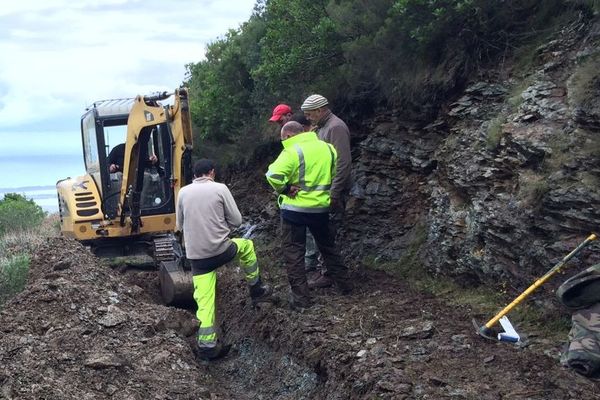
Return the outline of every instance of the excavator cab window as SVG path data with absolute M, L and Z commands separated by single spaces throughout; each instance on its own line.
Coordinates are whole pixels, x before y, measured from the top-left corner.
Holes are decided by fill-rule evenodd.
M 117 153 L 118 164 L 124 164 L 125 143 L 127 134 L 127 115 L 104 117 L 90 112 L 82 117 L 82 135 L 85 165 L 87 173 L 91 175 L 102 196 L 103 212 L 111 219 L 118 216 L 124 165 L 119 165 L 119 169 L 111 171 L 111 158 L 115 157 L 113 153 Z M 140 131 L 137 142 L 134 146 L 132 152 L 138 154 L 136 158 L 131 155 L 130 160 L 138 160 L 137 165 L 129 165 L 135 170 L 136 182 L 136 189 L 140 194 L 140 215 L 153 215 L 174 212 L 174 193 L 170 183 L 172 175 L 172 140 L 168 125 L 164 123 L 145 127 Z M 123 209 L 127 209 L 127 205 L 122 205 Z
M 89 111 L 82 119 L 81 125 L 82 131 L 84 161 L 87 173 L 91 175 L 96 182 L 96 184 L 99 184 L 101 180 L 100 175 L 100 161 L 96 131 L 94 113 Z
M 139 152 L 144 156 L 142 180 L 143 179 L 141 198 L 141 207 L 142 215 L 147 214 L 153 214 L 152 210 L 162 210 L 159 212 L 166 212 L 162 209 L 169 201 L 173 194 L 170 185 L 169 177 L 171 172 L 170 135 L 168 135 L 166 124 L 145 128 L 140 136 L 140 144 L 145 147 L 144 151 Z M 148 132 L 147 142 L 143 145 L 144 131 Z

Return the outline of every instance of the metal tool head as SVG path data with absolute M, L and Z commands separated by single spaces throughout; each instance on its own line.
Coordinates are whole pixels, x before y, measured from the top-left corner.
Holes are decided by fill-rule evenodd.
M 496 334 L 494 333 L 492 329 L 488 328 L 484 325 L 479 325 L 479 324 L 473 317 L 472 322 L 472 323 L 475 329 L 475 333 L 480 336 L 493 341 L 498 341 Z

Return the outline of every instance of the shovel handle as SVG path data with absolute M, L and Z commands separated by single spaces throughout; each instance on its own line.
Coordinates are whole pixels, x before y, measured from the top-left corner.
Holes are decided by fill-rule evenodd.
M 566 262 L 567 262 L 582 249 L 592 241 L 596 240 L 597 236 L 595 234 L 591 234 L 581 243 L 558 263 L 543 276 L 537 280 L 502 310 L 485 324 L 485 328 L 489 329 L 523 300 L 563 267 Z

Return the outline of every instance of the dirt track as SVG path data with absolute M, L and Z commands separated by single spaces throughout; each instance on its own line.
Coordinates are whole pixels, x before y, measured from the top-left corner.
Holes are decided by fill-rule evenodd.
M 30 282 L 26 290 L 11 301 L 0 315 L 0 399 L 314 399 L 381 398 L 402 399 L 600 399 L 600 388 L 594 383 L 560 367 L 557 359 L 543 354 L 556 354 L 560 344 L 532 340 L 530 346 L 523 348 L 485 341 L 475 336 L 469 324 L 471 313 L 467 308 L 450 308 L 431 297 L 415 291 L 379 272 L 354 272 L 361 286 L 354 295 L 343 297 L 327 290 L 316 293 L 317 306 L 304 313 L 290 311 L 283 300 L 280 306 L 269 305 L 256 309 L 251 306 L 240 274 L 231 269 L 221 270 L 219 282 L 219 310 L 225 339 L 235 344 L 234 352 L 224 360 L 211 364 L 197 362 L 191 350 L 195 328 L 193 312 L 160 306 L 152 294 L 156 287 L 156 276 L 151 272 L 121 273 L 111 269 L 85 251 L 79 244 L 65 239 L 53 239 L 34 257 Z M 268 278 L 277 285 L 277 293 L 285 298 L 286 288 L 283 271 L 271 267 Z

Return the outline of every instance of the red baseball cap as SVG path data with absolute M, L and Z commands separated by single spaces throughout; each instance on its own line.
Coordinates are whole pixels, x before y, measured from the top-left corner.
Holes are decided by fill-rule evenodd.
M 290 113 L 292 113 L 292 111 L 291 107 L 285 104 L 278 104 L 273 110 L 272 116 L 269 120 L 269 121 L 274 122 L 279 121 L 283 115 Z

